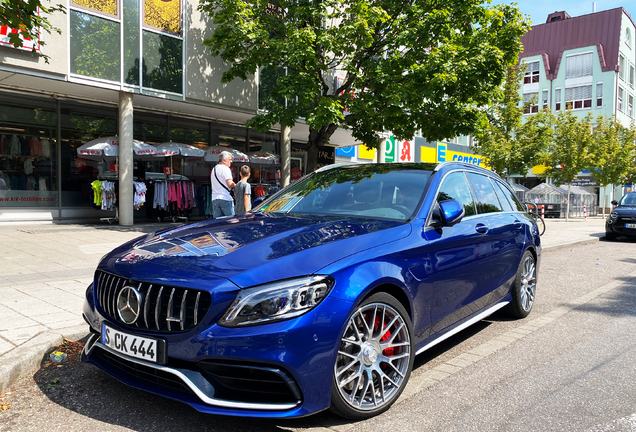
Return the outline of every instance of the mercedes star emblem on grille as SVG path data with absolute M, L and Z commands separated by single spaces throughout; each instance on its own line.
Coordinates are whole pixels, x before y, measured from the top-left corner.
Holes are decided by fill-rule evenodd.
M 129 286 L 125 286 L 120 292 L 118 296 L 117 303 L 118 315 L 123 322 L 127 324 L 134 324 L 140 315 L 142 302 L 142 295 L 133 287 Z

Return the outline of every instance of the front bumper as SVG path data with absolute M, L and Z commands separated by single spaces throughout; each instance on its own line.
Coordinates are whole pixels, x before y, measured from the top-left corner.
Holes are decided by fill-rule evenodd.
M 348 302 L 328 297 L 313 310 L 292 320 L 244 328 L 225 328 L 215 324 L 205 328 L 197 328 L 185 334 L 160 335 L 144 332 L 131 332 L 101 314 L 92 302 L 92 290 L 88 288 L 84 314 L 91 327 L 91 336 L 82 354 L 82 360 L 96 366 L 120 381 L 133 387 L 187 403 L 199 411 L 206 413 L 254 417 L 301 417 L 329 408 L 335 359 L 340 333 L 352 305 Z M 162 365 L 151 363 L 121 354 L 101 343 L 99 332 L 102 322 L 127 333 L 166 339 L 168 361 Z
M 617 236 L 621 236 L 636 237 L 636 229 L 632 228 L 626 228 L 625 225 L 627 223 L 619 219 L 619 220 L 611 224 L 607 222 L 605 229 L 606 233 L 610 233 Z M 631 221 L 628 223 L 636 223 Z

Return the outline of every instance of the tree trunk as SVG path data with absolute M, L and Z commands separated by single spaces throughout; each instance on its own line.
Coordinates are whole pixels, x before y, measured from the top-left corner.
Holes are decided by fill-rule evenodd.
M 314 171 L 318 168 L 318 155 L 321 149 L 326 145 L 333 134 L 338 128 L 338 124 L 330 124 L 320 129 L 310 129 L 308 140 L 306 175 Z
M 318 155 L 320 149 L 317 145 L 313 145 L 309 143 L 307 154 L 307 159 L 306 174 L 315 171 L 317 167 Z

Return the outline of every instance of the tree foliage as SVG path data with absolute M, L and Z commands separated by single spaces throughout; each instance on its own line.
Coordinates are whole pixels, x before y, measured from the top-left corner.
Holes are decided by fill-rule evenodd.
M 579 172 L 589 168 L 591 163 L 591 154 L 593 143 L 591 122 L 592 118 L 591 113 L 581 120 L 569 110 L 559 112 L 554 118 L 554 131 L 552 139 L 543 155 L 543 163 L 548 167 L 542 176 L 549 177 L 558 185 L 568 183 L 568 189 L 566 215 L 566 220 L 569 220 L 570 189 L 572 180 L 576 179 Z
M 506 70 L 504 83 L 493 104 L 486 108 L 482 116 L 479 120 L 474 135 L 476 142 L 474 148 L 476 152 L 488 158 L 488 166 L 502 177 L 509 177 L 513 173 L 520 173 L 525 176 L 529 169 L 538 164 L 540 156 L 546 149 L 551 138 L 552 130 L 550 126 L 551 118 L 549 111 L 544 110 L 537 114 L 527 117 L 524 122 L 523 116 L 525 108 L 537 101 L 528 101 L 525 105 L 519 91 L 524 74 L 524 69 L 509 66 Z
M 509 5 L 488 6 L 479 0 L 461 0 L 450 2 L 434 0 L 222 0 L 202 0 L 199 8 L 211 16 L 215 26 L 213 35 L 204 42 L 215 56 L 220 56 L 229 67 L 222 77 L 224 82 L 246 78 L 262 67 L 286 70 L 271 83 L 270 102 L 286 98 L 287 104 L 271 103 L 268 111 L 253 118 L 248 125 L 266 131 L 276 124 L 292 126 L 303 116 L 310 129 L 308 140 L 309 149 L 308 170 L 314 170 L 319 148 L 325 145 L 338 127 L 349 128 L 356 139 L 375 148 L 379 142 L 378 132 L 390 131 L 399 139 L 411 139 L 418 129 L 430 141 L 472 132 L 481 107 L 491 102 L 504 76 L 506 65 L 516 63 L 521 46 L 520 38 L 529 26 L 517 8 Z M 336 71 L 344 81 L 335 89 L 334 80 Z
M 626 181 L 631 169 L 635 169 L 636 148 L 635 144 L 636 136 L 636 129 L 633 124 L 629 129 L 619 123 L 613 118 L 607 118 L 599 115 L 593 134 L 593 139 L 590 154 L 590 167 L 594 176 L 602 185 L 619 184 Z
M 53 6 L 45 6 L 41 0 L 0 0 L 0 26 L 6 26 L 12 29 L 18 30 L 18 32 L 8 34 L 9 39 L 15 48 L 19 48 L 23 47 L 23 39 L 28 39 L 36 41 L 40 39 L 40 28 L 49 34 L 54 31 L 61 35 L 61 30 L 52 26 L 46 15 L 56 12 L 65 12 L 65 7 L 60 4 Z M 48 62 L 49 57 L 45 55 L 39 54 Z M 39 45 L 45 45 L 45 41 L 40 40 Z M 36 52 L 34 45 L 33 52 Z
M 552 139 L 542 157 L 542 162 L 548 167 L 542 176 L 549 177 L 558 185 L 569 182 L 577 177 L 580 171 L 590 168 L 592 159 L 590 154 L 593 148 L 592 128 L 591 123 L 592 115 L 588 114 L 585 118 L 579 119 L 569 109 L 558 113 L 554 118 L 554 131 Z

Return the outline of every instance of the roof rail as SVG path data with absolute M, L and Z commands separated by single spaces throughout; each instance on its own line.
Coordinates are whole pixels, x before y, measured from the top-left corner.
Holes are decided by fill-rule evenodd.
M 446 161 L 440 163 L 435 167 L 434 172 L 435 172 L 444 167 L 448 165 L 461 165 L 465 166 L 479 169 L 491 174 L 495 172 L 487 168 L 477 165 L 464 162 L 454 161 Z

